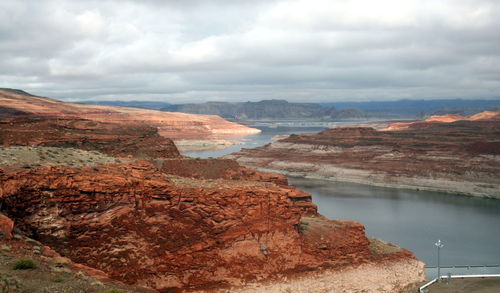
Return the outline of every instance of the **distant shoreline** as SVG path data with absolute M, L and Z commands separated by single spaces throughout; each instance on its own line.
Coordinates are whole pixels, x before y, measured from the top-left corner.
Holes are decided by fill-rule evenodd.
M 265 172 L 277 173 L 288 177 L 310 179 L 331 181 L 352 183 L 386 188 L 403 189 L 422 191 L 427 191 L 473 197 L 493 199 L 500 199 L 500 194 L 497 196 L 493 193 L 489 195 L 479 191 L 475 192 L 471 190 L 474 186 L 466 186 L 474 184 L 470 182 L 459 182 L 443 180 L 434 180 L 442 183 L 451 184 L 462 184 L 462 188 L 465 186 L 469 191 L 462 191 L 458 188 L 451 190 L 444 187 L 423 185 L 417 185 L 405 183 L 394 183 L 378 181 L 372 181 L 364 179 L 359 179 L 343 177 L 325 176 L 314 173 L 306 175 L 307 172 L 296 172 L 278 169 L 265 168 L 248 165 L 247 167 L 250 167 L 257 170 Z M 425 180 L 429 182 L 429 179 L 423 178 L 411 178 L 399 177 L 399 179 Z

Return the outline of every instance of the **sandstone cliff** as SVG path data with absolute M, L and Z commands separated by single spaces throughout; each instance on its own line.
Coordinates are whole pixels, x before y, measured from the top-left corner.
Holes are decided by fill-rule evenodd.
M 115 123 L 68 117 L 23 117 L 0 120 L 0 212 L 6 216 L 0 219 L 0 244 L 15 251 L 19 240 L 28 237 L 67 258 L 72 268 L 78 268 L 103 280 L 107 278 L 164 292 L 172 290 L 238 290 L 265 283 L 279 286 L 299 282 L 302 293 L 310 290 L 308 282 L 317 278 L 331 288 L 339 285 L 325 281 L 327 277 L 345 270 L 364 270 L 364 266 L 385 272 L 384 278 L 377 281 L 387 284 L 386 292 L 394 292 L 424 279 L 423 264 L 414 258 L 410 252 L 366 237 L 363 225 L 354 222 L 327 219 L 318 214 L 309 194 L 288 185 L 285 177 L 242 167 L 233 160 L 216 159 L 202 160 L 181 157 L 171 140 L 159 135 L 155 127 L 140 124 L 124 127 Z M 345 277 L 344 287 L 354 291 L 365 290 L 367 285 Z M 408 269 L 402 275 L 398 270 L 400 265 Z M 17 232 L 12 235 L 12 222 Z
M 461 120 L 459 116 L 433 117 L 425 121 L 402 123 L 395 123 L 388 127 L 388 131 L 379 131 L 368 127 L 338 128 L 327 130 L 314 134 L 294 135 L 262 147 L 253 149 L 245 149 L 227 158 L 235 158 L 243 165 L 261 168 L 297 176 L 313 177 L 378 185 L 436 190 L 485 197 L 500 198 L 500 127 L 499 112 L 489 112 L 475 115 Z
M 0 167 L 0 196 L 3 211 L 16 222 L 16 227 L 74 261 L 101 270 L 113 278 L 127 283 L 165 290 L 172 288 L 194 288 L 212 286 L 242 285 L 246 281 L 276 278 L 324 267 L 349 267 L 355 264 L 369 263 L 409 261 L 419 273 L 410 275 L 411 284 L 422 278 L 421 266 L 407 251 L 401 250 L 382 255 L 371 250 L 369 240 L 364 234 L 363 226 L 354 222 L 324 219 L 317 214 L 308 194 L 286 185 L 286 180 L 281 177 L 253 171 L 251 175 L 263 180 L 255 181 L 250 177 L 246 180 L 222 179 L 189 178 L 176 175 L 176 168 L 164 168 L 162 173 L 149 162 L 137 161 L 126 164 L 105 165 L 91 168 L 70 168 L 62 166 L 34 166 L 30 167 L 8 166 Z M 239 170 L 227 168 L 225 177 L 230 178 Z M 240 178 L 248 171 L 240 172 Z
M 217 116 L 211 115 L 201 115 L 178 113 L 174 113 L 143 109 L 135 108 L 128 108 L 112 106 L 90 105 L 63 102 L 43 97 L 34 96 L 18 90 L 0 89 L 0 99 L 1 111 L 0 118 L 4 118 L 27 115 L 33 115 L 56 118 L 72 118 L 85 119 L 100 122 L 108 122 L 117 123 L 123 126 L 140 125 L 147 125 L 158 129 L 159 134 L 172 139 L 201 138 L 210 138 L 228 135 L 242 135 L 261 132 L 260 130 L 251 128 L 238 124 L 227 121 Z

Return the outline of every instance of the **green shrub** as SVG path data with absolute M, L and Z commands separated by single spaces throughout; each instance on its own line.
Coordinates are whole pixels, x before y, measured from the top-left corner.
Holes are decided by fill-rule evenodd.
M 37 268 L 37 265 L 33 260 L 29 259 L 18 259 L 14 264 L 13 269 L 16 270 L 20 270 L 33 269 Z

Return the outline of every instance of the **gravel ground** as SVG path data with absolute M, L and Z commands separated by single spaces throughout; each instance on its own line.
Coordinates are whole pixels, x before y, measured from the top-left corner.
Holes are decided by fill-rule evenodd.
M 112 157 L 97 151 L 88 151 L 72 148 L 44 147 L 14 146 L 6 147 L 0 146 L 0 165 L 20 165 L 33 166 L 38 164 L 41 165 L 61 165 L 71 167 L 89 167 L 106 164 L 123 162 L 126 159 Z

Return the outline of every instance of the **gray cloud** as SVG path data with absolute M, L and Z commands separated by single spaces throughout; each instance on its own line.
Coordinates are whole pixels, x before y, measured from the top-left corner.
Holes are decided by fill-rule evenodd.
M 191 0 L 187 1 L 134 0 L 118 1 L 88 1 L 50 0 L 46 1 L 4 0 L 0 4 L 0 87 L 20 88 L 37 94 L 66 99 L 150 99 L 178 102 L 214 100 L 259 100 L 265 98 L 284 98 L 297 101 L 323 101 L 416 98 L 500 98 L 500 18 L 500 5 L 498 1 L 476 0 L 395 0 L 363 1 L 359 0 L 233 1 L 228 0 L 212 1 Z

